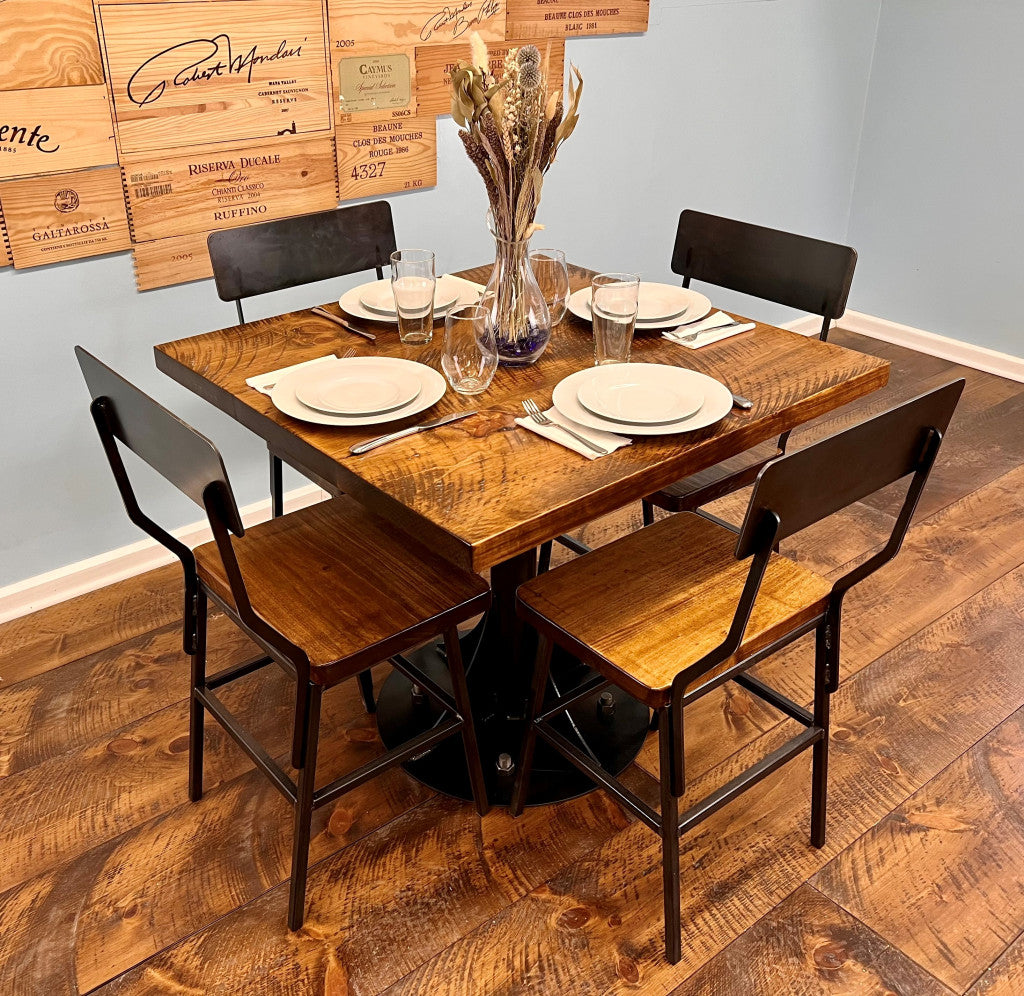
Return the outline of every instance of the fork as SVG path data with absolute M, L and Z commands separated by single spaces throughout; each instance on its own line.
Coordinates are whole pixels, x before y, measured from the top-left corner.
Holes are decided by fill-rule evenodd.
M 561 429 L 575 439 L 580 442 L 599 455 L 607 455 L 610 451 L 596 444 L 560 423 L 552 421 L 539 407 L 533 399 L 527 399 L 522 402 L 523 408 L 531 419 L 540 425 L 549 427 L 553 426 Z
M 670 330 L 677 341 L 682 342 L 694 341 L 700 336 L 705 333 L 717 332 L 717 331 L 738 326 L 743 323 L 737 321 L 733 321 L 729 323 L 720 325 L 707 329 L 703 329 L 684 335 L 676 335 L 676 329 L 680 328 L 692 323 L 686 323 L 682 326 L 678 326 L 674 329 Z

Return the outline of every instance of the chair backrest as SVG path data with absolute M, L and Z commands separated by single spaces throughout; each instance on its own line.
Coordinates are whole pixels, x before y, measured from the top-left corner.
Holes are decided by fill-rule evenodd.
M 905 533 L 916 503 L 963 390 L 965 381 L 961 379 L 936 389 L 798 451 L 775 459 L 760 470 L 737 542 L 736 555 L 740 560 L 753 554 L 765 544 L 765 530 L 772 533 L 771 542 L 775 543 L 911 474 L 916 474 L 895 527 Z
M 823 317 L 822 338 L 826 336 L 831 321 L 841 316 L 845 310 L 858 255 L 851 247 L 690 210 L 684 210 L 680 216 L 671 264 L 674 272 L 683 276 L 684 287 L 695 279 Z
M 383 268 L 397 248 L 390 205 L 385 200 L 211 233 L 207 239 L 218 295 L 221 300 L 237 302 L 241 319 L 240 301 L 245 298 L 375 268 L 379 277 L 383 277 Z

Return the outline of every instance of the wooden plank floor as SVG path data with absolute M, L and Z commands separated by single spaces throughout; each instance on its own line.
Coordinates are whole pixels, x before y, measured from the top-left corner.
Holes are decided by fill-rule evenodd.
M 28 996 L 182 994 L 431 994 L 603 994 L 639 992 L 668 996 L 815 994 L 1016 994 L 1024 991 L 1024 667 L 1024 385 L 838 330 L 833 340 L 893 361 L 887 388 L 793 434 L 798 446 L 954 376 L 966 376 L 968 388 L 901 556 L 848 597 L 845 620 L 842 685 L 834 700 L 828 842 L 820 852 L 809 845 L 809 761 L 777 773 L 683 839 L 684 958 L 672 967 L 662 957 L 659 840 L 601 792 L 512 820 L 501 810 L 480 821 L 469 807 L 435 794 L 398 771 L 366 785 L 315 816 L 306 926 L 293 934 L 284 927 L 290 834 L 289 809 L 211 721 L 207 736 L 207 794 L 194 806 L 186 798 L 187 662 L 181 652 L 178 579 L 168 568 L 0 626 L 0 993 Z M 728 684 L 688 712 L 687 767 L 693 793 L 711 790 L 791 734 L 781 713 Z M 898 496 L 883 492 L 792 539 L 785 552 L 828 575 L 880 545 L 893 521 Z M 353 687 L 326 696 L 320 770 L 326 779 L 382 749 Z M 246 679 L 229 696 L 279 757 L 287 757 L 288 685 L 269 671 Z M 812 650 L 807 638 L 758 668 L 762 676 L 802 703 L 810 700 Z M 212 667 L 244 659 L 255 649 L 221 617 L 211 624 Z M 657 753 L 649 743 L 627 776 L 635 791 L 654 800 Z M 583 534 L 598 544 L 638 525 L 638 508 L 593 523 Z M 734 519 L 744 506 L 742 494 L 719 502 L 716 511 Z

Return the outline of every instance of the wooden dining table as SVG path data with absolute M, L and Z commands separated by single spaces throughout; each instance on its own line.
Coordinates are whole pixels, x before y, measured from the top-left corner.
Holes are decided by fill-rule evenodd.
M 682 365 L 712 376 L 754 403 L 749 412 L 735 408 L 713 427 L 673 435 L 642 437 L 602 458 L 589 460 L 516 424 L 526 398 L 547 409 L 557 382 L 594 362 L 590 325 L 569 314 L 555 327 L 547 350 L 532 367 L 500 367 L 487 391 L 467 398 L 449 389 L 438 403 L 421 414 L 383 427 L 341 428 L 298 421 L 279 412 L 269 398 L 246 385 L 246 378 L 333 353 L 403 357 L 440 369 L 441 325 L 428 346 L 403 346 L 394 325 L 373 323 L 376 343 L 366 342 L 307 309 L 160 344 L 155 350 L 158 368 L 265 440 L 270 451 L 332 494 L 346 493 L 410 537 L 465 569 L 490 573 L 494 606 L 463 643 L 491 802 L 507 801 L 522 738 L 533 651 L 532 635 L 516 623 L 515 588 L 537 572 L 537 546 L 865 395 L 885 385 L 890 370 L 887 361 L 766 324 L 699 349 L 689 349 L 649 331 L 634 337 L 632 361 Z M 639 751 L 648 730 L 648 710 L 618 692 L 614 700 L 584 699 L 567 714 L 568 732 L 610 771 L 621 772 Z M 388 746 L 432 725 L 438 718 L 429 700 L 396 671 L 385 683 L 378 698 L 378 726 Z M 468 781 L 457 744 L 452 740 L 407 765 L 412 775 L 443 792 L 469 798 Z M 530 803 L 552 802 L 590 790 L 592 782 L 554 754 L 537 758 Z M 470 410 L 477 414 L 437 429 L 413 435 L 357 457 L 348 452 L 353 443 L 439 415 Z M 569 658 L 553 662 L 555 686 L 573 687 L 583 665 Z M 420 663 L 439 680 L 446 681 L 442 647 L 419 650 Z M 572 289 L 587 286 L 592 271 L 571 266 Z M 488 267 L 461 272 L 470 280 L 487 281 Z

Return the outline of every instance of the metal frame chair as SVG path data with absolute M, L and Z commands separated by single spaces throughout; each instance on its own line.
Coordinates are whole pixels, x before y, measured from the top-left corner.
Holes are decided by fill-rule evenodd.
M 683 286 L 688 288 L 694 279 L 823 317 L 818 339 L 826 342 L 831 323 L 844 313 L 857 261 L 855 249 L 826 241 L 686 209 L 680 215 L 671 263 L 672 271 L 683 276 Z M 770 460 L 785 452 L 789 432 L 781 436 L 773 453 L 763 454 L 751 453 L 746 460 L 736 460 L 718 466 L 664 488 L 643 500 L 644 525 L 654 522 L 654 506 L 673 512 L 690 511 L 751 484 L 762 467 Z
M 178 557 L 184 572 L 183 646 L 191 661 L 189 798 L 196 802 L 203 794 L 203 716 L 208 710 L 294 808 L 294 833 L 288 924 L 293 930 L 302 925 L 312 812 L 387 769 L 410 760 L 450 736 L 461 734 L 469 768 L 471 791 L 479 813 L 486 813 L 487 801 L 456 625 L 487 609 L 491 592 L 480 578 L 443 563 L 424 566 L 409 541 L 390 542 L 384 530 L 371 554 L 398 563 L 410 584 L 430 568 L 465 595 L 452 605 L 437 594 L 426 616 L 403 628 L 378 623 L 375 643 L 363 644 L 361 632 L 350 641 L 356 649 L 334 662 L 312 665 L 307 651 L 254 607 L 232 538 L 247 535 L 220 455 L 212 442 L 78 346 L 76 354 L 92 397 L 90 410 L 130 520 Z M 317 791 L 315 782 L 322 690 L 365 671 L 371 663 L 385 659 L 414 682 L 443 709 L 437 724 Z M 216 694 L 221 687 L 274 662 L 297 682 L 290 762 L 299 775 L 294 781 L 235 717 Z M 141 511 L 121 456 L 119 443 L 134 453 L 206 511 L 216 544 L 191 550 Z M 268 655 L 209 676 L 206 672 L 207 601 L 211 600 Z M 401 654 L 442 632 L 453 689 L 443 688 Z M 315 547 L 321 533 L 306 528 L 302 511 L 265 524 L 280 533 L 285 523 L 293 536 L 304 531 Z M 214 585 L 207 565 L 218 559 L 227 585 Z M 356 503 L 344 497 L 337 515 L 338 527 L 346 527 L 345 508 Z M 334 536 L 334 544 L 359 554 L 354 542 Z M 372 610 L 380 612 L 380 592 L 373 591 Z M 329 575 L 320 571 L 315 579 L 322 586 Z M 340 591 L 350 603 L 359 593 Z
M 383 270 L 397 246 L 390 204 L 384 200 L 215 232 L 207 240 L 218 295 L 221 300 L 235 302 L 240 325 L 245 322 L 241 300 L 297 286 L 374 269 L 379 279 L 383 279 Z M 271 450 L 270 466 L 272 512 L 275 517 L 283 514 L 282 459 Z
M 537 735 L 549 743 L 662 837 L 666 956 L 673 964 L 681 959 L 679 836 L 809 747 L 813 751 L 811 843 L 820 849 L 825 840 L 830 697 L 839 685 L 841 615 L 845 593 L 897 555 L 964 386 L 960 379 L 802 450 L 773 460 L 759 473 L 745 518 L 731 547 L 732 530 L 708 516 L 674 516 L 527 583 L 518 590 L 517 610 L 541 635 L 531 697 L 530 720 L 511 808 L 514 816 L 522 811 Z M 723 560 L 751 561 L 731 619 L 720 617 L 728 633 L 717 647 L 682 667 L 665 661 L 663 686 L 639 689 L 656 712 L 660 751 L 661 812 L 653 809 L 559 733 L 549 722 L 572 704 L 610 684 L 626 685 L 636 695 L 638 679 L 629 675 L 630 662 L 609 659 L 608 632 L 616 629 L 612 618 L 599 653 L 572 624 L 557 600 L 570 607 L 587 578 L 607 579 L 607 603 L 631 614 L 647 578 L 635 570 L 631 579 L 622 565 L 644 562 L 643 548 L 683 535 L 688 520 L 721 533 Z M 730 679 L 804 726 L 804 731 L 680 815 L 678 805 L 684 793 L 683 707 Z M 913 474 L 890 538 L 883 548 L 831 584 L 772 552 L 779 541 L 884 487 Z M 752 666 L 812 630 L 816 635 L 813 708 L 809 711 L 746 672 Z M 818 592 L 814 602 L 800 610 L 787 608 L 778 627 L 752 644 L 744 640 L 769 564 L 786 566 L 808 576 L 807 592 Z M 546 681 L 554 643 L 565 648 L 598 672 L 578 687 L 544 704 Z M 680 596 L 694 583 L 682 575 L 668 597 Z M 649 626 L 686 626 L 679 620 L 652 619 Z M 681 642 L 691 638 L 684 628 L 675 635 Z

